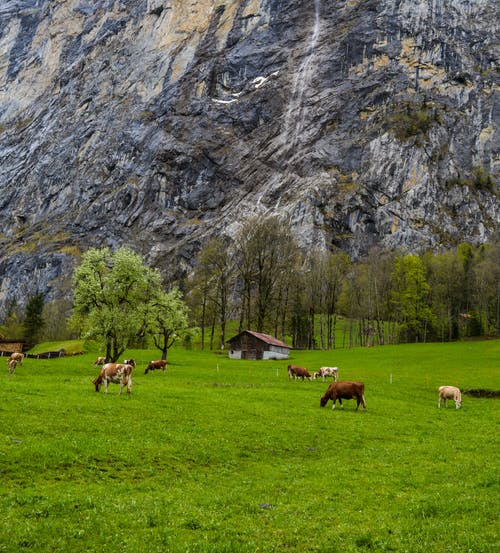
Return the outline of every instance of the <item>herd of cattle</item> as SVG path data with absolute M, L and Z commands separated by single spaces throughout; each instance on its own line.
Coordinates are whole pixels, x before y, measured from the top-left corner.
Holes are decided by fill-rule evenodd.
M 322 408 L 332 399 L 334 410 L 338 399 L 341 408 L 343 399 L 356 399 L 356 411 L 360 405 L 366 410 L 366 404 L 364 396 L 364 382 L 338 381 L 338 367 L 322 367 L 311 376 L 310 372 L 304 367 L 291 364 L 288 367 L 288 375 L 289 379 L 315 380 L 321 377 L 324 382 L 327 377 L 333 378 L 333 382 L 329 386 L 325 394 L 321 397 L 320 402 Z M 119 396 L 126 386 L 127 394 L 131 394 L 132 378 L 132 372 L 137 363 L 132 359 L 126 360 L 122 363 L 106 363 L 105 357 L 98 357 L 94 363 L 94 367 L 102 366 L 97 377 L 92 381 L 96 392 L 100 391 L 101 385 L 104 385 L 105 393 L 108 393 L 108 383 L 115 383 L 120 385 Z M 440 409 L 442 400 L 445 407 L 447 399 L 455 401 L 456 410 L 461 407 L 461 393 L 458 387 L 452 386 L 440 386 L 438 390 L 438 405 Z M 8 371 L 13 375 L 17 366 L 21 365 L 24 357 L 23 353 L 12 353 L 8 361 Z M 145 369 L 145 374 L 154 370 L 161 370 L 165 372 L 167 365 L 166 360 L 155 360 L 150 362 Z
M 106 363 L 105 357 L 98 357 L 94 364 L 94 368 L 102 365 L 99 375 L 92 381 L 95 387 L 95 391 L 99 392 L 101 385 L 104 383 L 105 393 L 108 393 L 108 383 L 116 383 L 120 385 L 119 395 L 122 393 L 123 387 L 127 386 L 127 393 L 131 394 L 132 376 L 132 371 L 136 364 L 134 359 L 126 360 L 122 363 Z M 166 360 L 155 360 L 149 362 L 145 370 L 145 374 L 153 370 L 159 369 L 165 372 L 167 364 Z
M 304 367 L 291 364 L 288 367 L 288 375 L 289 379 L 315 380 L 321 377 L 324 382 L 326 377 L 332 377 L 333 381 L 329 386 L 325 394 L 321 397 L 320 402 L 321 407 L 325 406 L 331 399 L 333 403 L 332 409 L 335 409 L 337 399 L 342 408 L 342 399 L 357 399 L 356 411 L 360 405 L 366 410 L 366 404 L 364 396 L 364 382 L 338 381 L 338 367 L 322 367 L 311 376 L 310 372 Z M 458 387 L 452 386 L 440 386 L 438 390 L 438 406 L 440 409 L 442 400 L 445 406 L 448 399 L 453 400 L 457 409 L 461 407 L 461 393 Z

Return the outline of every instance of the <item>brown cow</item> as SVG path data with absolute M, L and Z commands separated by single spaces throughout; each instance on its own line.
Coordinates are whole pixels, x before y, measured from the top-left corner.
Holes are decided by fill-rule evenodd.
M 94 364 L 94 367 L 100 366 L 105 364 L 106 358 L 102 356 L 99 356 L 96 360 Z
M 320 402 L 321 407 L 324 407 L 330 399 L 333 401 L 333 405 L 332 409 L 334 409 L 337 398 L 341 406 L 343 409 L 342 399 L 356 399 L 357 401 L 356 411 L 361 403 L 365 411 L 366 405 L 364 395 L 364 382 L 350 382 L 344 381 L 342 382 L 332 382 L 328 388 L 325 394 L 321 399 Z
M 15 370 L 17 366 L 18 362 L 16 359 L 9 359 L 8 362 L 8 372 L 11 374 L 15 373 Z
M 108 383 L 110 382 L 120 384 L 120 390 L 118 395 L 120 395 L 124 386 L 127 386 L 127 394 L 131 393 L 132 380 L 131 376 L 133 369 L 132 365 L 126 364 L 107 363 L 102 368 L 97 378 L 92 381 L 95 386 L 95 391 L 99 392 L 101 384 L 104 383 L 105 389 L 105 393 L 108 393 Z
M 310 374 L 306 368 L 291 364 L 289 365 L 288 366 L 288 371 L 289 379 L 293 378 L 296 380 L 301 377 L 303 382 L 305 377 L 306 378 L 310 380 L 312 380 L 312 378 Z
M 168 363 L 164 360 L 154 360 L 149 363 L 145 370 L 145 374 L 147 374 L 149 370 L 162 369 L 164 373 L 165 372 L 167 364 Z

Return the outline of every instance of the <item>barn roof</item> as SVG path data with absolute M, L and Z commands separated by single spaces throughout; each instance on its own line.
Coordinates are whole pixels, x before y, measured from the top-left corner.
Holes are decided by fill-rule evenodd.
M 245 330 L 236 336 L 227 341 L 231 342 L 235 340 L 244 334 L 249 334 L 264 342 L 268 344 L 286 348 L 291 349 L 291 346 L 290 346 L 274 337 L 267 334 L 257 332 L 249 330 Z

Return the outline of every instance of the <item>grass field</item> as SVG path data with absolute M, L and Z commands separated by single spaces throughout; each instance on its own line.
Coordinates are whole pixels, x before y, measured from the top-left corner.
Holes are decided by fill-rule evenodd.
M 125 352 L 138 360 L 131 397 L 117 395 L 118 387 L 112 384 L 109 395 L 95 393 L 90 381 L 99 372 L 92 367 L 95 354 L 48 360 L 26 359 L 13 376 L 7 373 L 6 364 L 0 373 L 0 552 L 194 552 L 198 553 L 281 552 L 350 552 L 369 551 L 481 553 L 499 551 L 499 402 L 495 399 L 463 397 L 463 409 L 437 409 L 437 387 L 443 384 L 500 390 L 500 340 L 446 344 L 405 345 L 353 350 L 293 352 L 292 361 L 314 370 L 323 365 L 338 366 L 341 380 L 364 380 L 367 412 L 355 411 L 355 402 L 346 401 L 344 410 L 318 407 L 328 383 L 288 381 L 285 361 L 234 361 L 214 353 L 173 349 L 169 354 L 169 370 L 144 375 L 144 365 L 158 354 L 140 351 Z

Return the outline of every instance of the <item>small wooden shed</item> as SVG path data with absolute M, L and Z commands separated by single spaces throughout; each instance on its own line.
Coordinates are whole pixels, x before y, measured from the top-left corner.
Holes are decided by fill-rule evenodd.
M 23 352 L 25 348 L 25 344 L 26 344 L 24 340 L 16 340 L 0 339 L 0 355 L 9 355 L 14 352 L 19 352 L 19 353 Z
M 279 340 L 267 334 L 255 332 L 250 330 L 246 330 L 227 341 L 230 345 L 229 358 L 234 359 L 286 359 L 288 358 L 291 347 Z

